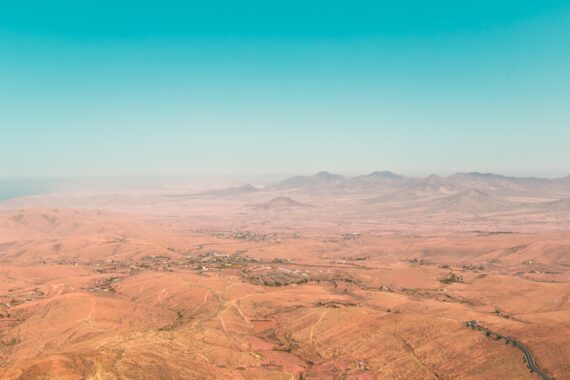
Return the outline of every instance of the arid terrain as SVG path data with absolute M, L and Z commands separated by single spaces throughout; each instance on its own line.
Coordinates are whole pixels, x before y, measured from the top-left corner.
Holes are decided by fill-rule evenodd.
M 0 202 L 0 379 L 540 379 L 528 369 L 521 350 L 464 325 L 473 319 L 486 328 L 519 341 L 531 351 L 538 366 L 552 379 L 570 379 L 570 177 L 551 179 L 505 177 L 492 174 L 469 173 L 421 178 L 405 177 L 386 171 L 351 177 L 322 172 L 312 176 L 293 177 L 272 185 L 203 189 L 177 187 L 106 193 L 66 192 L 17 198 Z

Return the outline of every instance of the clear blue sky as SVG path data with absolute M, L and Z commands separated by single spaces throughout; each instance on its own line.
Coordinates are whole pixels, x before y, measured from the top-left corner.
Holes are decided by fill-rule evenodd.
M 156 175 L 246 175 L 308 173 L 326 169 L 347 174 L 389 169 L 407 174 L 449 173 L 455 171 L 478 171 L 551 176 L 570 174 L 570 1 L 507 0 L 449 1 L 214 1 L 0 0 L 0 176 L 133 176 Z

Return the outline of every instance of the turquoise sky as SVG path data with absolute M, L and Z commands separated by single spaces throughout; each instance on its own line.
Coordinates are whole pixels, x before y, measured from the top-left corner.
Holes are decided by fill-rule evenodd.
M 407 174 L 449 173 L 456 171 L 491 171 L 505 174 L 554 176 L 570 174 L 570 1 L 468 1 L 200 1 L 0 0 L 0 176 L 48 176 L 247 175 L 308 173 L 325 170 L 351 174 L 387 169 Z

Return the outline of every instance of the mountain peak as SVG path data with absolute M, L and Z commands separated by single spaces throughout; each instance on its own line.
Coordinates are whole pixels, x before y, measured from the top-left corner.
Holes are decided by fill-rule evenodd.
M 306 208 L 311 208 L 315 206 L 299 202 L 291 198 L 283 196 L 279 196 L 272 199 L 264 203 L 260 204 L 254 206 L 254 208 L 259 209 L 290 209 L 297 208 L 295 209 Z
M 369 174 L 368 173 L 368 177 L 380 178 L 387 179 L 391 179 L 398 180 L 403 178 L 403 177 L 395 173 L 388 170 L 383 170 L 385 171 L 375 171 Z
M 452 211 L 478 212 L 496 210 L 501 209 L 507 205 L 507 203 L 496 198 L 477 188 L 470 188 L 448 196 L 440 200 L 434 204 L 434 208 Z
M 316 174 L 315 173 L 315 177 L 323 179 L 333 179 L 344 178 L 343 176 L 326 171 L 321 171 Z

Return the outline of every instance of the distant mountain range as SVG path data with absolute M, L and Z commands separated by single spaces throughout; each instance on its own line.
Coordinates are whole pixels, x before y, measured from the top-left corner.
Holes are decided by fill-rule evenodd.
M 380 187 L 385 187 L 398 188 L 410 183 L 417 181 L 416 179 L 399 175 L 389 171 L 379 171 L 364 175 L 354 177 L 350 177 L 323 171 L 311 176 L 298 176 L 292 177 L 273 185 L 268 186 L 268 189 L 275 189 L 282 190 L 289 189 L 322 190 L 339 190 L 358 191 L 373 190 Z
M 295 176 L 264 187 L 257 187 L 250 185 L 220 189 L 199 193 L 200 196 L 228 198 L 241 197 L 252 199 L 270 199 L 262 203 L 252 203 L 249 208 L 261 210 L 307 209 L 315 206 L 294 200 L 295 198 L 316 200 L 321 197 L 331 199 L 346 199 L 353 203 L 351 207 L 358 207 L 385 210 L 391 207 L 426 210 L 427 212 L 448 211 L 474 213 L 497 212 L 520 210 L 528 212 L 563 212 L 570 211 L 570 176 L 553 179 L 533 177 L 512 177 L 489 173 L 456 173 L 445 177 L 436 175 L 424 177 L 408 177 L 389 171 L 376 171 L 366 175 L 346 176 L 325 171 L 321 171 L 313 175 L 305 176 Z
M 281 189 L 301 188 L 328 187 L 336 187 L 345 184 L 349 178 L 341 175 L 334 174 L 324 171 L 323 171 L 311 176 L 297 176 L 286 179 L 270 187 Z
M 377 171 L 370 174 L 350 177 L 323 171 L 311 176 L 296 176 L 267 187 L 272 189 L 323 190 L 337 190 L 358 192 L 360 191 L 378 189 L 392 190 L 406 189 L 410 191 L 419 192 L 450 194 L 464 190 L 477 189 L 487 192 L 515 192 L 522 193 L 537 192 L 570 191 L 570 176 L 554 179 L 531 177 L 510 177 L 496 174 L 475 172 L 467 173 L 456 173 L 446 177 L 432 175 L 425 178 L 408 177 L 388 171 Z

